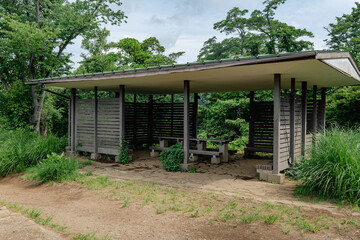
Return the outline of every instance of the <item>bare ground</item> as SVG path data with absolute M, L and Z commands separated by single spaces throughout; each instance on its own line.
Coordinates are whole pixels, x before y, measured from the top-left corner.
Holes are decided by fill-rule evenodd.
M 280 226 L 276 224 L 272 225 L 256 222 L 249 224 L 240 224 L 235 227 L 230 223 L 214 222 L 210 223 L 206 217 L 191 218 L 181 213 L 169 211 L 163 214 L 157 214 L 155 209 L 152 205 L 139 206 L 133 203 L 124 208 L 118 201 L 110 200 L 99 190 L 89 190 L 76 183 L 44 185 L 22 180 L 17 175 L 0 179 L 0 201 L 17 203 L 27 208 L 35 208 L 41 210 L 45 217 L 53 216 L 53 222 L 67 227 L 67 231 L 73 233 L 87 233 L 94 232 L 99 237 L 108 236 L 113 239 L 360 239 L 360 230 L 349 232 L 337 229 L 324 230 L 313 234 L 304 234 L 299 231 L 295 231 L 285 234 Z M 295 183 L 287 181 L 284 185 L 280 185 L 261 182 L 255 179 L 256 174 L 253 166 L 265 160 L 246 160 L 236 156 L 230 163 L 212 167 L 205 162 L 196 165 L 197 173 L 168 173 L 161 169 L 159 160 L 147 158 L 147 151 L 137 155 L 133 163 L 122 166 L 111 163 L 98 163 L 86 167 L 83 171 L 93 171 L 95 175 L 105 175 L 117 181 L 134 180 L 149 181 L 172 186 L 179 186 L 190 191 L 206 191 L 222 193 L 231 197 L 251 198 L 255 201 L 266 201 L 276 203 L 284 203 L 293 207 L 300 206 L 304 207 L 304 211 L 315 216 L 326 214 L 334 216 L 350 216 L 355 214 L 348 210 L 341 210 L 329 203 L 312 204 L 298 201 L 291 193 Z M 0 239 L 55 239 L 61 239 L 61 236 L 49 229 L 43 227 L 29 231 L 23 221 L 31 222 L 16 214 L 16 218 L 5 224 L 1 221 L 0 230 Z M 35 231 L 33 237 L 25 238 L 30 231 Z M 22 231 L 22 235 L 14 235 L 12 231 L 18 232 Z M 43 230 L 47 231 L 48 235 L 43 235 Z

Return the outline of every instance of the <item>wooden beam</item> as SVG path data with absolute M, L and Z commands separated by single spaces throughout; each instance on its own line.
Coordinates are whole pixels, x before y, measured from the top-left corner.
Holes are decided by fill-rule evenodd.
M 321 111 L 322 116 L 321 117 L 321 127 L 323 131 L 325 131 L 326 125 L 326 88 L 322 88 L 321 91 L 321 103 L 322 101 L 321 108 L 322 108 Z
M 122 141 L 125 137 L 125 85 L 120 85 L 119 92 L 119 118 L 120 122 L 119 131 L 119 139 L 121 145 L 122 143 Z
M 94 87 L 94 154 L 97 154 L 98 152 L 98 87 Z
M 313 87 L 313 112 L 312 127 L 313 133 L 316 133 L 317 131 L 317 87 L 315 84 Z
M 182 163 L 187 164 L 188 162 L 189 157 L 190 137 L 190 133 L 189 129 L 190 127 L 189 120 L 189 116 L 190 110 L 189 112 L 190 88 L 190 84 L 188 80 L 185 80 L 184 83 L 184 147 L 184 162 Z
M 302 126 L 301 145 L 301 155 L 304 156 L 305 156 L 306 141 L 307 129 L 307 82 L 302 82 Z
M 74 154 L 76 151 L 76 114 L 76 90 L 77 89 L 73 88 L 71 90 L 71 150 Z
M 274 77 L 274 131 L 273 138 L 274 136 L 273 145 L 273 174 L 278 174 L 280 173 L 279 169 L 280 153 L 280 127 L 281 121 L 280 123 L 281 107 L 281 74 L 275 74 Z
M 198 93 L 194 93 L 194 101 L 193 118 L 193 136 L 191 137 L 196 138 L 197 138 L 198 132 L 198 100 L 199 96 Z
M 249 147 L 254 147 L 254 138 L 255 134 L 254 121 L 254 113 L 255 115 L 254 108 L 254 95 L 255 95 L 254 91 L 251 91 L 249 95 L 250 101 L 250 111 L 249 128 Z
M 292 163 L 294 162 L 295 144 L 295 95 L 296 93 L 295 78 L 291 78 L 291 84 L 290 103 L 290 156 Z

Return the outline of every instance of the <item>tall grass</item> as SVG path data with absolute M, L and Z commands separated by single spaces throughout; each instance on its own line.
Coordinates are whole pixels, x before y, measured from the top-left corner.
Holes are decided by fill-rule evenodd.
M 60 138 L 53 135 L 44 136 L 40 136 L 32 131 L 24 129 L 20 129 L 11 131 L 1 130 L 0 139 L 0 176 L 5 176 L 15 172 L 19 172 L 24 170 L 29 167 L 33 166 L 37 164 L 49 154 L 54 153 L 52 152 L 58 153 L 64 150 L 67 142 L 65 137 Z
M 300 162 L 298 169 L 298 177 L 301 181 L 301 185 L 296 190 L 297 193 L 309 195 L 316 195 L 321 197 L 345 200 L 353 204 L 360 205 L 360 129 L 344 129 L 337 127 L 333 127 L 320 136 L 316 140 L 316 145 L 312 147 L 308 157 Z

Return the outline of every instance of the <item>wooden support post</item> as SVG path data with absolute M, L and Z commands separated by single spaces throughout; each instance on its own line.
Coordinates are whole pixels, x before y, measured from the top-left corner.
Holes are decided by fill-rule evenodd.
M 302 126 L 301 145 L 301 155 L 304 156 L 305 156 L 306 143 L 307 127 L 307 82 L 302 82 Z
M 120 145 L 122 145 L 122 141 L 125 137 L 125 87 L 124 85 L 120 85 L 119 91 L 120 89 L 119 96 L 119 125 L 120 123 L 119 130 L 119 137 Z
M 296 93 L 295 78 L 291 78 L 291 84 L 290 103 L 290 154 L 291 162 L 294 163 L 295 147 L 295 95 Z
M 321 108 L 321 115 L 322 113 L 321 120 L 321 127 L 323 131 L 325 131 L 326 125 L 326 88 L 322 88 L 321 91 L 321 103 L 322 101 Z
M 198 100 L 199 96 L 198 93 L 194 93 L 194 101 L 193 118 L 193 136 L 191 137 L 196 138 L 197 138 L 198 130 Z
M 189 112 L 190 114 L 189 108 L 189 104 L 190 88 L 190 84 L 188 80 L 185 80 L 184 83 L 184 147 L 184 162 L 182 163 L 186 164 L 188 163 L 189 155 L 189 144 L 190 136 L 189 125 L 190 127 L 189 120 Z
M 99 153 L 98 152 L 98 87 L 94 87 L 94 149 L 92 154 L 91 155 L 91 159 L 94 160 L 99 160 L 101 157 Z
M 120 94 L 119 92 L 115 92 L 115 98 L 119 98 Z
M 135 146 L 137 143 L 137 96 L 138 95 L 134 94 L 134 102 L 133 100 L 134 115 L 133 122 L 134 126 L 132 127 L 134 127 L 133 132 L 133 145 Z
M 68 148 L 70 148 L 66 151 L 71 151 L 71 115 L 72 117 L 71 109 L 72 105 L 71 103 L 71 99 L 69 100 L 68 109 Z
M 318 110 L 317 105 L 317 87 L 315 84 L 313 87 L 313 106 L 312 127 L 313 133 L 316 134 L 317 130 L 317 108 Z
M 279 169 L 280 155 L 280 130 L 281 124 L 280 120 L 281 112 L 281 74 L 275 74 L 274 77 L 274 131 L 273 138 L 274 136 L 273 143 L 273 174 L 278 174 L 280 173 Z
M 94 153 L 97 154 L 98 152 L 98 87 L 94 87 Z
M 171 135 L 173 138 L 174 126 L 174 94 L 171 94 Z
M 73 88 L 71 90 L 71 150 L 72 154 L 75 154 L 76 152 L 76 90 L 77 89 Z
M 255 95 L 254 91 L 251 91 L 249 95 L 250 101 L 250 106 L 249 113 L 250 111 L 249 126 L 249 142 L 248 146 L 250 147 L 254 147 L 254 137 L 255 133 L 254 124 L 254 113 L 255 115 L 254 108 L 254 95 Z
M 149 104 L 148 102 L 149 106 L 148 108 L 149 110 L 149 115 L 148 124 L 149 122 L 148 129 L 148 145 L 151 146 L 153 141 L 153 95 L 149 95 Z

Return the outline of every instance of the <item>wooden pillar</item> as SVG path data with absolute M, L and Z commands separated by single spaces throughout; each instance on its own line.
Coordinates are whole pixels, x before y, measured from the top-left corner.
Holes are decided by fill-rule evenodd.
M 119 98 L 120 94 L 119 92 L 115 92 L 115 98 Z
M 305 156 L 306 141 L 307 129 L 307 82 L 302 82 L 302 125 L 301 144 L 301 155 L 304 156 Z
M 76 90 L 77 89 L 73 88 L 71 90 L 71 151 L 72 151 L 74 155 L 76 151 Z
M 323 131 L 325 131 L 326 125 L 326 88 L 322 88 L 321 91 L 321 103 L 322 101 L 321 108 L 322 106 L 321 112 L 322 116 L 321 117 L 321 127 Z
M 122 141 L 125 137 L 125 87 L 124 85 L 120 85 L 119 92 L 119 125 L 120 123 L 119 130 L 119 139 L 121 145 L 122 143 Z
M 250 111 L 249 126 L 249 147 L 254 147 L 254 137 L 255 133 L 254 124 L 254 113 L 255 115 L 254 108 L 254 95 L 255 95 L 254 91 L 251 91 L 249 95 L 250 101 L 250 106 L 249 113 Z
M 72 108 L 71 99 L 69 99 L 68 110 L 68 147 L 70 147 L 70 150 L 66 150 L 69 151 L 71 151 L 71 132 L 72 132 L 71 129 L 71 115 L 72 117 L 71 108 Z
M 171 135 L 173 138 L 174 128 L 174 94 L 171 94 Z
M 152 145 L 153 137 L 153 95 L 149 95 L 148 107 L 149 111 L 148 128 L 148 145 L 150 146 Z
M 98 87 L 94 87 L 94 154 L 98 154 Z
M 292 164 L 294 162 L 295 148 L 295 99 L 296 93 L 295 78 L 291 78 L 291 84 L 290 103 L 290 156 Z
M 189 127 L 190 129 L 189 120 L 189 104 L 190 88 L 190 84 L 188 80 L 185 80 L 184 83 L 184 147 L 184 162 L 182 163 L 186 164 L 188 163 L 189 155 L 189 150 L 190 144 L 189 145 L 190 135 Z
M 313 112 L 312 127 L 313 133 L 316 133 L 317 131 L 317 87 L 315 84 L 313 87 Z
M 275 74 L 274 77 L 274 131 L 273 138 L 274 136 L 273 143 L 273 174 L 278 174 L 280 173 L 279 169 L 280 155 L 280 128 L 281 124 L 280 120 L 281 114 L 281 74 Z
M 197 138 L 198 132 L 198 100 L 199 96 L 198 93 L 194 93 L 194 104 L 193 115 L 194 113 L 193 118 L 193 137 L 196 138 Z
M 133 104 L 134 112 L 133 125 L 134 123 L 133 130 L 133 145 L 135 146 L 137 142 L 137 96 L 138 95 L 134 94 L 134 99 Z

